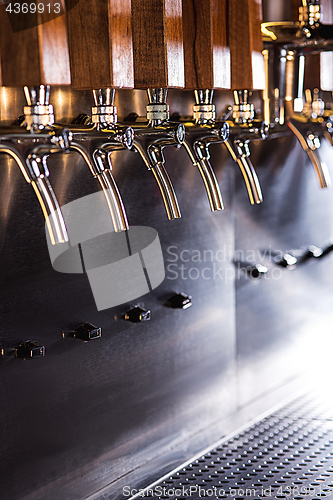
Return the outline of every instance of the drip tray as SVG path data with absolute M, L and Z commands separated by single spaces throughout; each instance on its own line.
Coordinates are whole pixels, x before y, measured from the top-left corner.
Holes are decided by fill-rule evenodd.
M 261 499 L 299 500 L 329 497 L 333 498 L 333 410 L 325 404 L 323 399 L 309 396 L 302 396 L 245 430 L 220 443 L 217 447 L 177 469 L 140 493 L 140 497 L 167 500 L 173 499 L 182 500 L 207 498 L 216 499 L 256 500 Z

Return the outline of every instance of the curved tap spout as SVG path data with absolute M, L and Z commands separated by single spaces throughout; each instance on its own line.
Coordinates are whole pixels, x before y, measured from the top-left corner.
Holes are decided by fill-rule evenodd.
M 101 149 L 94 151 L 93 157 L 100 173 L 96 176 L 99 181 L 105 195 L 109 208 L 115 232 L 121 232 L 129 229 L 127 217 L 124 205 L 117 186 L 111 172 L 112 171 L 111 155 L 112 151 L 108 151 Z
M 73 136 L 70 149 L 79 153 L 87 164 L 93 176 L 97 178 L 103 190 L 104 195 L 109 208 L 110 214 L 115 232 L 125 231 L 129 228 L 125 208 L 115 181 L 112 175 L 112 168 L 111 155 L 113 151 L 119 150 L 130 149 L 133 145 L 134 132 L 132 128 L 115 125 L 110 128 L 102 129 L 98 129 L 94 126 L 73 125 L 71 129 Z
M 185 137 L 185 129 L 182 124 L 169 122 L 169 107 L 166 101 L 167 93 L 167 89 L 163 88 L 149 88 L 147 92 L 149 104 L 146 106 L 147 116 L 147 121 L 145 125 L 131 124 L 134 128 L 135 134 L 133 145 L 133 149 L 139 153 L 148 170 L 151 170 L 156 180 L 161 193 L 168 219 L 173 220 L 181 217 L 178 203 L 174 189 L 169 177 L 165 169 L 165 162 L 163 154 L 163 148 L 168 145 L 181 146 Z
M 228 150 L 232 158 L 238 165 L 242 173 L 247 190 L 250 203 L 253 205 L 262 203 L 263 199 L 260 183 L 258 177 L 250 159 L 250 155 L 249 144 L 250 140 L 261 139 L 266 139 L 268 132 L 268 127 L 266 123 L 253 120 L 251 123 L 252 126 L 247 125 L 237 125 L 231 122 L 229 139 L 225 143 Z
M 174 145 L 179 146 L 184 142 L 185 130 L 183 124 L 175 124 L 166 122 L 152 127 L 143 127 L 134 125 L 135 137 L 134 136 L 133 148 L 139 153 L 145 164 L 148 170 L 151 170 L 158 184 L 164 204 L 168 219 L 173 220 L 181 217 L 181 215 L 177 199 L 174 189 L 165 167 L 165 162 L 163 154 L 163 148 L 168 145 Z
M 4 138 L 2 135 L 0 143 L 0 151 L 9 155 L 16 161 L 26 181 L 32 185 L 38 199 L 46 221 L 46 225 L 52 245 L 63 243 L 68 241 L 68 236 L 64 220 L 60 207 L 48 178 L 49 173 L 46 162 L 47 158 L 46 154 L 40 156 L 35 153 L 27 154 L 21 150 L 9 143 L 4 143 Z
M 287 123 L 288 127 L 292 131 L 299 141 L 302 147 L 307 154 L 315 171 L 319 184 L 320 188 L 327 188 L 331 187 L 331 178 L 326 163 L 321 160 L 318 153 L 321 144 L 318 135 L 310 131 L 311 125 L 306 118 L 303 122 L 294 118 L 289 119 Z
M 193 165 L 198 168 L 204 183 L 209 201 L 211 210 L 214 211 L 222 210 L 224 207 L 221 192 L 214 172 L 211 166 L 209 148 L 210 144 L 215 142 L 222 143 L 228 139 L 229 135 L 229 125 L 225 122 L 219 123 L 212 122 L 199 125 L 192 123 L 185 123 L 185 140 L 183 144 L 188 154 Z

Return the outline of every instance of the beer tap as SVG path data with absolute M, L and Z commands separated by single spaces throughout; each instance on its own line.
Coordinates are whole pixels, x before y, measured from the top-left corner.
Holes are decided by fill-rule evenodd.
M 68 238 L 66 227 L 58 202 L 48 178 L 49 174 L 47 159 L 49 155 L 70 150 L 71 132 L 65 128 L 59 128 L 56 132 L 53 127 L 54 120 L 53 107 L 49 102 L 50 90 L 49 86 L 40 85 L 40 86 L 27 87 L 23 88 L 28 105 L 24 107 L 24 121 L 21 128 L 20 126 L 0 127 L 0 152 L 10 155 L 17 163 L 26 181 L 32 185 L 41 207 L 46 221 L 46 226 L 49 233 L 51 244 L 57 244 L 67 242 Z
M 317 133 L 323 135 L 328 142 L 333 146 L 333 118 L 332 103 L 326 103 L 320 96 L 320 91 L 318 88 L 314 88 L 312 93 L 310 89 L 305 89 L 305 105 L 303 109 L 303 112 L 311 122 Z
M 133 149 L 139 153 L 145 165 L 153 174 L 160 190 L 163 200 L 168 219 L 173 220 L 181 217 L 180 211 L 175 192 L 165 167 L 165 161 L 163 153 L 163 148 L 168 145 L 181 146 L 185 138 L 185 129 L 183 124 L 169 121 L 169 107 L 166 101 L 167 93 L 167 89 L 163 88 L 148 88 L 147 92 L 149 103 L 146 107 L 147 111 L 147 121 L 145 125 L 132 123 L 135 133 L 133 144 Z
M 227 107 L 226 111 L 222 115 L 222 119 L 228 122 L 230 129 L 229 139 L 225 143 L 225 144 L 233 160 L 238 164 L 244 179 L 249 198 L 250 204 L 260 204 L 263 199 L 260 183 L 255 170 L 250 159 L 250 153 L 249 144 L 250 140 L 266 139 L 268 134 L 268 124 L 264 121 L 256 120 L 254 117 L 255 113 L 253 104 L 248 102 L 248 90 L 234 91 L 235 105 Z
M 143 44 L 136 40 L 136 30 L 140 30 L 144 43 L 148 43 L 148 36 L 153 30 L 144 30 L 143 25 L 136 19 L 137 15 L 146 16 L 146 21 L 151 28 L 155 25 L 151 21 L 150 11 L 142 8 L 142 2 L 112 0 L 106 1 L 96 0 L 92 3 L 87 1 L 78 3 L 75 10 L 71 9 L 68 13 L 69 42 L 71 63 L 74 68 L 73 75 L 73 84 L 75 88 L 93 90 L 95 105 L 92 110 L 92 118 L 80 117 L 87 124 L 80 127 L 72 127 L 74 138 L 74 148 L 83 153 L 94 175 L 104 183 L 106 174 L 110 183 L 114 185 L 111 175 L 110 153 L 116 149 L 132 149 L 139 152 L 147 168 L 153 173 L 161 192 L 169 220 L 180 217 L 177 200 L 169 178 L 164 168 L 163 148 L 168 144 L 181 145 L 184 133 L 182 124 L 173 124 L 168 122 L 169 113 L 166 98 L 168 84 L 155 86 L 152 78 L 148 77 L 142 85 L 135 85 L 134 77 L 135 65 L 132 48 L 140 47 L 139 56 L 145 69 L 149 66 L 158 79 L 161 72 L 155 68 L 166 59 L 165 44 L 175 41 L 169 40 L 158 31 L 162 37 L 161 44 L 154 39 L 149 46 L 150 66 L 142 52 Z M 147 89 L 150 85 L 155 87 L 148 91 L 147 122 L 146 127 L 138 124 L 121 125 L 117 124 L 117 111 L 114 105 L 114 89 L 139 87 Z M 118 214 L 119 230 L 127 228 L 127 223 L 119 194 L 113 188 L 111 204 L 115 205 Z M 93 39 L 87 39 L 86 32 L 98 32 L 99 36 Z M 153 57 L 152 49 L 161 50 L 161 57 Z M 156 9 L 156 16 L 166 16 L 164 9 Z M 166 10 L 171 9 L 169 15 L 173 12 L 173 6 L 168 4 Z M 143 75 L 145 71 L 138 71 L 138 75 Z
M 319 154 L 321 142 L 320 137 L 321 126 L 317 119 L 313 119 L 314 110 L 313 106 L 320 105 L 320 101 L 311 104 L 311 110 L 308 115 L 303 111 L 304 105 L 303 91 L 304 83 L 304 72 L 306 55 L 333 49 L 333 25 L 321 25 L 321 7 L 319 1 L 302 0 L 302 5 L 299 9 L 299 22 L 270 22 L 262 24 L 262 31 L 265 50 L 264 54 L 267 83 L 267 87 L 264 93 L 264 118 L 270 125 L 272 129 L 270 136 L 280 135 L 281 131 L 291 130 L 308 156 L 314 169 L 321 188 L 330 187 L 331 182 L 327 166 L 320 158 Z
M 212 102 L 214 90 L 210 89 L 203 90 L 194 90 L 195 102 L 193 109 L 193 121 L 184 123 L 186 132 L 185 139 L 183 144 L 191 160 L 193 166 L 197 167 L 203 180 L 207 193 L 210 205 L 212 211 L 222 210 L 224 208 L 221 194 L 218 182 L 210 163 L 210 158 L 209 147 L 211 143 L 223 143 L 229 138 L 229 127 L 226 122 L 216 121 L 215 105 Z
M 117 186 L 112 174 L 112 168 L 111 155 L 113 151 L 132 149 L 134 132 L 131 127 L 117 125 L 117 109 L 114 105 L 114 89 L 107 88 L 93 90 L 94 105 L 92 108 L 92 116 L 81 114 L 75 123 L 69 126 L 73 139 L 70 144 L 70 149 L 77 152 L 82 156 L 89 168 L 92 174 L 99 182 L 105 196 L 108 206 L 115 232 L 120 232 L 128 229 L 128 224 L 126 212 Z

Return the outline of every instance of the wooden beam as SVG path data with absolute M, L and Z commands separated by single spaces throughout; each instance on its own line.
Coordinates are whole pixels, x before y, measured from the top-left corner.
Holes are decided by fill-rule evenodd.
M 6 86 L 20 87 L 26 85 L 30 86 L 43 84 L 56 85 L 65 85 L 70 84 L 70 73 L 65 2 L 61 0 L 49 0 L 51 15 L 47 10 L 42 13 L 22 13 L 8 15 L 6 11 L 7 5 L 0 5 L 0 42 L 1 62 L 2 84 Z M 54 15 L 60 2 L 62 15 Z
M 132 17 L 135 88 L 151 88 L 184 87 L 185 82 L 184 77 L 183 27 L 182 22 L 182 0 L 132 0 Z
M 131 23 L 131 0 L 80 0 L 68 13 L 68 21 L 70 56 L 73 87 L 79 89 L 91 89 L 111 87 L 116 88 L 132 88 L 134 84 L 133 71 L 133 57 Z M 69 0 L 68 4 L 75 3 L 75 0 Z
M 262 17 L 261 4 L 261 0 L 228 0 L 229 41 L 231 56 L 231 87 L 236 90 L 247 89 L 265 89 L 265 77 L 264 62 L 262 52 L 263 47 L 262 43 L 261 26 Z
M 184 13 L 183 20 L 184 46 L 185 72 L 185 87 L 189 89 L 230 89 L 231 85 L 231 76 L 230 53 L 227 36 L 227 0 L 182 0 Z

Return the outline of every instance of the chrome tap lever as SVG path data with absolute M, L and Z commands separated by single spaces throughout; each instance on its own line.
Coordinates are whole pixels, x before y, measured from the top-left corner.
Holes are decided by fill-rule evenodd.
M 287 122 L 288 127 L 292 131 L 299 141 L 302 147 L 307 154 L 315 171 L 319 184 L 320 188 L 329 188 L 331 185 L 331 181 L 329 172 L 326 163 L 322 161 L 319 156 L 318 151 L 321 145 L 319 136 L 310 130 L 311 124 L 306 120 L 301 121 L 302 116 L 298 118 L 294 117 Z

